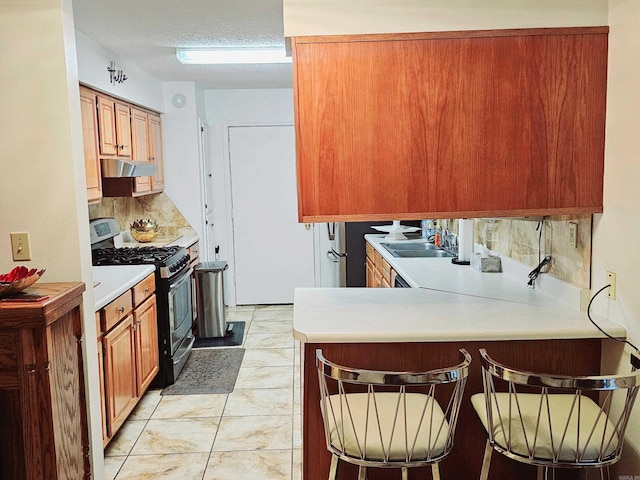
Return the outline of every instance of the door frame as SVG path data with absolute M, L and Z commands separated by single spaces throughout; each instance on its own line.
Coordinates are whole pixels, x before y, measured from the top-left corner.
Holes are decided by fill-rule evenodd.
M 198 117 L 198 143 L 200 162 L 201 220 L 203 228 L 202 233 L 202 238 L 200 244 L 200 262 L 207 261 L 213 257 L 210 252 L 211 247 L 210 243 L 213 243 L 212 226 L 208 224 L 206 201 L 212 203 L 211 192 L 213 186 L 210 180 L 207 179 L 208 173 L 213 171 L 213 167 L 209 151 L 210 145 L 207 140 L 211 134 L 209 124 Z M 210 210 L 213 205 L 209 205 Z
M 236 297 L 236 280 L 235 255 L 233 209 L 232 188 L 231 180 L 232 168 L 230 144 L 230 129 L 240 127 L 273 127 L 286 126 L 295 127 L 294 122 L 225 122 L 223 125 L 223 153 L 225 161 L 224 176 L 224 191 L 226 205 L 225 212 L 227 229 L 226 233 L 228 272 L 225 285 L 227 305 L 234 308 L 237 304 Z M 315 260 L 316 252 L 316 244 L 314 240 L 313 245 L 313 254 Z M 316 274 L 315 261 L 314 259 L 314 279 Z M 315 225 L 311 224 L 313 229 L 315 234 Z

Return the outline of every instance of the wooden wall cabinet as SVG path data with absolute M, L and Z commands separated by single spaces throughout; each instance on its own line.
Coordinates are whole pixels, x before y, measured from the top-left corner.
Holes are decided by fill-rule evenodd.
M 159 362 L 155 278 L 152 274 L 100 310 L 100 325 L 98 343 L 102 348 L 99 352 L 99 365 L 103 370 L 101 377 L 104 381 L 104 395 L 103 440 L 104 446 L 112 439 L 146 391 L 159 370 Z
M 163 191 L 164 187 L 164 165 L 162 141 L 162 125 L 160 115 L 153 113 L 149 113 L 148 116 L 149 160 L 156 165 L 157 168 L 155 173 L 151 179 L 151 187 L 152 191 Z
M 565 28 L 305 37 L 292 39 L 298 185 L 299 221 L 307 222 L 573 214 L 602 212 L 608 27 Z
M 133 145 L 133 160 L 150 162 L 149 145 L 149 120 L 147 112 L 136 108 L 131 108 L 131 125 Z M 151 190 L 151 176 L 134 177 L 134 189 L 135 193 L 148 192 Z
M 82 293 L 85 289 L 83 283 L 37 283 L 37 292 L 50 297 L 40 302 L 0 302 L 0 408 L 4 417 L 0 424 L 0 478 L 15 480 L 61 480 L 90 478 L 88 431 L 81 343 L 82 339 Z
M 100 155 L 103 156 L 131 158 L 132 152 L 131 119 L 130 119 L 131 114 L 129 105 L 105 96 L 97 95 L 98 111 L 98 120 L 100 137 L 99 139 Z
M 84 151 L 85 167 L 87 190 L 88 203 L 95 203 L 100 201 L 102 197 L 102 186 L 100 161 L 98 151 L 98 129 L 96 112 L 97 112 L 96 94 L 86 88 L 80 87 L 80 98 Z
M 111 97 L 80 85 L 80 92 L 88 199 L 89 203 L 99 202 L 102 197 L 132 197 L 162 192 L 164 188 L 164 177 L 161 118 L 159 114 L 141 107 Z M 101 159 L 119 158 L 152 162 L 157 166 L 154 176 L 118 178 L 113 177 L 114 172 L 103 170 L 113 168 L 110 164 L 101 165 Z

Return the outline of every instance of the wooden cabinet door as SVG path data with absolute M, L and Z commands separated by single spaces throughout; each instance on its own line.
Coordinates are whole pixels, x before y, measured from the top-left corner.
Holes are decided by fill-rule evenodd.
M 100 143 L 100 155 L 109 156 L 131 157 L 132 153 L 130 107 L 126 104 L 115 101 L 111 98 L 98 95 L 98 119 Z
M 102 188 L 100 162 L 98 154 L 97 106 L 95 93 L 80 87 L 80 98 L 84 151 L 87 195 L 89 204 L 99 201 L 102 197 Z
M 101 155 L 105 155 L 112 156 L 117 155 L 119 150 L 116 129 L 116 121 L 115 106 L 113 100 L 101 96 L 97 96 L 98 108 L 99 140 L 99 150 Z
M 133 142 L 133 160 L 149 162 L 148 137 L 148 114 L 144 111 L 133 108 L 131 108 L 131 131 Z M 135 192 L 151 191 L 151 177 L 147 176 L 135 177 Z
M 135 354 L 135 341 L 133 315 L 129 315 L 117 325 L 114 329 L 104 336 L 104 352 L 105 386 L 107 418 L 107 427 L 108 435 L 112 436 L 119 428 L 136 405 L 137 397 Z
M 602 212 L 607 54 L 607 27 L 336 36 L 294 38 L 293 44 L 299 215 L 300 222 L 349 221 L 401 218 L 406 219 L 536 215 Z
M 377 286 L 375 285 L 375 281 L 374 270 L 375 270 L 373 261 L 368 257 L 366 259 L 366 287 L 367 287 L 371 288 Z
M 155 164 L 157 168 L 155 173 L 151 180 L 151 189 L 154 191 L 162 191 L 164 187 L 163 150 L 162 145 L 162 132 L 161 119 L 160 115 L 149 113 L 149 160 Z
M 131 115 L 130 107 L 126 104 L 115 102 L 115 110 L 116 126 L 118 145 L 118 156 L 127 157 L 131 157 L 132 153 Z
M 100 387 L 101 412 L 102 416 L 102 433 L 103 447 L 108 443 L 109 438 L 107 434 L 107 429 L 106 408 L 105 410 L 106 403 L 105 390 L 104 381 L 105 383 L 103 345 L 102 337 L 99 337 L 97 342 L 98 362 L 98 371 Z
M 137 395 L 141 397 L 151 383 L 159 369 L 158 335 L 157 326 L 157 319 L 156 298 L 155 293 L 134 311 L 136 354 Z

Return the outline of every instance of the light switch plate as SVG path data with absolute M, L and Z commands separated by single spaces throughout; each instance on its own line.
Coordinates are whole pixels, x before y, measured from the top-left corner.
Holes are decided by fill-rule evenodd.
M 14 261 L 24 261 L 31 260 L 29 235 L 28 232 L 23 232 L 19 233 L 10 233 L 11 242 L 12 256 Z

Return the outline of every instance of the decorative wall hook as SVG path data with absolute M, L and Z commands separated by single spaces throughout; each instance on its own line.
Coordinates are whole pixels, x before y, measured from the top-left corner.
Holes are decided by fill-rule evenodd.
M 115 65 L 115 61 L 110 61 L 109 65 L 107 68 L 110 74 L 110 81 L 113 86 L 116 83 L 122 83 L 128 78 L 123 72 L 123 70 L 116 70 Z

